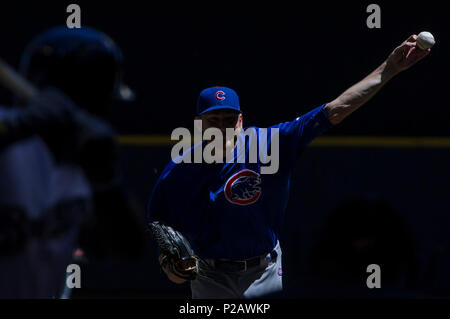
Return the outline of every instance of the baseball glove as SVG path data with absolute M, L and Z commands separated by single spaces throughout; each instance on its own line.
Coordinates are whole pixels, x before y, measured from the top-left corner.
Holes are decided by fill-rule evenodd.
M 182 234 L 171 227 L 163 224 L 157 221 L 156 221 L 149 224 L 149 229 L 161 252 L 160 264 L 162 268 L 166 267 L 175 275 L 185 280 L 193 280 L 197 278 L 198 270 L 198 258 L 195 254 L 188 241 Z

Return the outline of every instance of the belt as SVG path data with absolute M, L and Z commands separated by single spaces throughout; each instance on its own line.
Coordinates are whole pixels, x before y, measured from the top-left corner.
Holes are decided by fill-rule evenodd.
M 245 272 L 249 269 L 259 266 L 266 257 L 268 255 L 266 254 L 258 256 L 243 260 L 225 260 L 217 259 L 213 261 L 214 268 L 221 271 L 236 272 Z M 270 261 L 276 261 L 278 254 L 274 249 L 270 254 Z

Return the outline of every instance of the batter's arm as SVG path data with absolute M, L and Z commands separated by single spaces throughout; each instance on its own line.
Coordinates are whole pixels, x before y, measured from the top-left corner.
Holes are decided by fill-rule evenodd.
M 411 35 L 408 39 L 395 49 L 383 63 L 371 73 L 362 80 L 349 88 L 334 100 L 329 103 L 324 107 L 331 123 L 335 125 L 339 123 L 349 115 L 360 107 L 374 96 L 389 80 L 402 71 L 407 69 L 429 54 L 430 49 L 424 50 L 419 49 L 416 45 L 417 35 Z

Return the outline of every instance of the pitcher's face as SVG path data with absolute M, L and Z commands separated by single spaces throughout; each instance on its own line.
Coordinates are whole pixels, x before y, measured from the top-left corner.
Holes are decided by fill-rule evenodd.
M 227 147 L 233 149 L 235 145 L 236 140 L 236 136 L 231 137 L 227 140 L 226 133 L 226 129 L 231 128 L 240 132 L 243 127 L 243 118 L 242 114 L 236 111 L 224 109 L 221 109 L 208 112 L 195 118 L 202 120 L 202 127 L 203 133 L 206 129 L 211 128 L 215 128 L 219 129 L 222 133 L 224 140 L 224 155 Z

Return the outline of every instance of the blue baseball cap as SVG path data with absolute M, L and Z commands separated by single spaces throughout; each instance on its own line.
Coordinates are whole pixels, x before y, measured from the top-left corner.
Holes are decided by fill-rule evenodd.
M 197 101 L 197 114 L 200 115 L 210 111 L 221 109 L 229 109 L 237 111 L 242 113 L 240 108 L 238 95 L 235 91 L 231 89 L 226 87 L 217 86 L 215 87 L 211 87 L 203 90 L 200 94 Z

